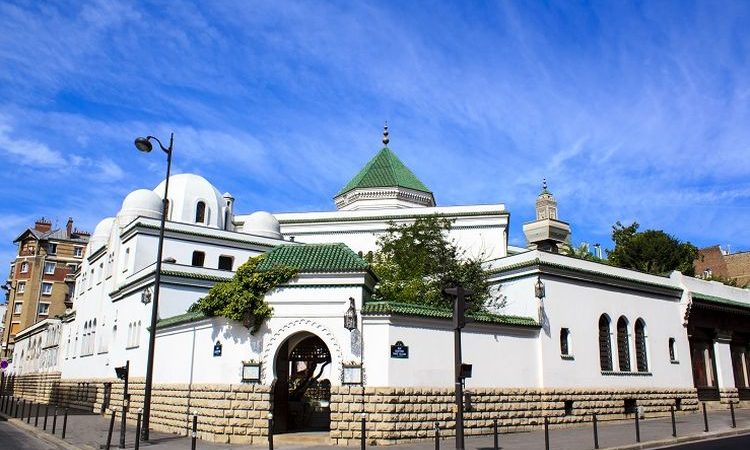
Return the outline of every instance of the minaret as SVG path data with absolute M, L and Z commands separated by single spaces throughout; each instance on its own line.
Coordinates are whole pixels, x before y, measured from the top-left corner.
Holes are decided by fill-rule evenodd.
M 556 253 L 558 252 L 562 244 L 566 242 L 570 235 L 570 227 L 568 223 L 558 220 L 557 203 L 552 194 L 548 189 L 546 179 L 543 179 L 542 190 L 538 196 L 536 202 L 536 220 L 523 225 L 523 230 L 530 247 L 534 249 Z

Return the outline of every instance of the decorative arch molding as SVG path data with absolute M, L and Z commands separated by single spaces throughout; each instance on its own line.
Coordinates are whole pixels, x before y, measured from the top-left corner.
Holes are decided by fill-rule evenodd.
M 290 337 L 300 332 L 307 332 L 315 335 L 322 339 L 331 353 L 333 367 L 335 367 L 343 361 L 343 354 L 338 341 L 333 333 L 329 328 L 318 322 L 308 319 L 296 319 L 285 324 L 274 333 L 271 336 L 267 345 L 265 345 L 261 358 L 261 379 L 269 385 L 273 382 L 273 372 L 278 349 L 280 345 Z

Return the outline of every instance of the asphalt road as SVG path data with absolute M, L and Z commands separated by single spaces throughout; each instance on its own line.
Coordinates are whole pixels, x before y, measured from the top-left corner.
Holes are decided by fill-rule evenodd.
M 5 450 L 56 450 L 60 447 L 55 446 L 37 438 L 20 430 L 4 421 L 0 421 L 0 449 Z
M 712 440 L 701 441 L 695 443 L 676 446 L 662 447 L 663 449 L 676 450 L 745 450 L 750 449 L 750 435 L 744 435 L 727 438 Z

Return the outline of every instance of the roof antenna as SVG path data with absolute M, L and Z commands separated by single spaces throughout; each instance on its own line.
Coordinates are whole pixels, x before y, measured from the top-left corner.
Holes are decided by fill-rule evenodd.
M 387 122 L 386 120 L 384 127 L 383 136 L 382 141 L 386 148 L 389 142 L 389 135 Z

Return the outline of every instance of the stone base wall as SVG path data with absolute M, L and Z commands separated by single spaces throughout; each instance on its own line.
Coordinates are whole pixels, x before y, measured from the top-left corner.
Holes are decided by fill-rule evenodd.
M 735 403 L 739 403 L 739 393 L 737 388 L 721 388 L 719 392 L 720 400 L 721 404 Z
M 679 404 L 678 411 L 695 411 L 700 407 L 695 389 L 531 389 L 487 388 L 466 390 L 465 434 L 470 435 L 491 434 L 494 420 L 498 420 L 501 432 L 524 431 L 541 428 L 546 416 L 552 427 L 560 427 L 591 421 L 594 412 L 601 421 L 634 417 L 633 413 L 626 411 L 626 406 L 642 406 L 646 417 L 669 416 L 670 407 Z M 455 431 L 453 390 L 445 388 L 371 388 L 342 386 L 332 387 L 330 442 L 337 445 L 351 445 L 359 442 L 362 411 L 367 415 L 367 439 L 370 444 L 385 445 L 430 438 L 434 435 L 435 421 L 439 424 L 443 436 L 453 436 Z M 272 394 L 270 385 L 226 384 L 160 385 L 156 384 L 152 396 L 151 429 L 185 435 L 189 433 L 193 412 L 198 413 L 198 438 L 212 442 L 264 444 L 267 440 L 267 414 L 272 411 Z M 115 379 L 83 380 L 62 380 L 59 373 L 26 375 L 10 378 L 6 384 L 7 392 L 28 400 L 108 414 L 114 409 L 121 410 L 123 398 L 123 382 Z M 131 398 L 128 419 L 135 423 L 137 410 L 143 406 L 144 379 L 132 379 L 128 385 Z
M 261 443 L 267 441 L 268 421 L 267 417 L 271 409 L 271 390 L 269 386 L 242 384 L 231 385 L 223 384 L 195 384 L 191 385 L 171 384 L 164 385 L 154 384 L 151 402 L 151 430 L 187 435 L 192 427 L 192 413 L 198 414 L 198 438 L 208 441 L 226 443 Z M 31 401 L 108 414 L 114 409 L 121 412 L 123 403 L 124 383 L 119 379 L 60 380 L 60 373 L 52 374 L 31 374 L 9 378 L 6 393 Z M 145 379 L 130 379 L 128 387 L 130 402 L 128 420 L 135 423 L 138 409 L 143 407 Z
M 526 431 L 541 427 L 546 416 L 553 428 L 590 421 L 594 412 L 599 420 L 612 420 L 633 417 L 633 413 L 626 412 L 626 401 L 635 400 L 635 404 L 644 408 L 645 417 L 669 416 L 671 406 L 679 402 L 679 411 L 694 411 L 698 409 L 697 392 L 693 389 L 643 389 L 621 390 L 571 389 L 470 389 L 466 397 L 468 410 L 464 413 L 465 435 L 492 434 L 493 420 L 497 419 L 502 432 Z M 450 389 L 428 388 L 365 388 L 363 397 L 361 387 L 333 387 L 331 402 L 331 442 L 340 445 L 351 445 L 360 440 L 361 414 L 364 408 L 367 419 L 367 439 L 371 444 L 386 445 L 428 438 L 434 435 L 435 421 L 439 424 L 443 436 L 455 436 L 454 405 L 454 392 Z

